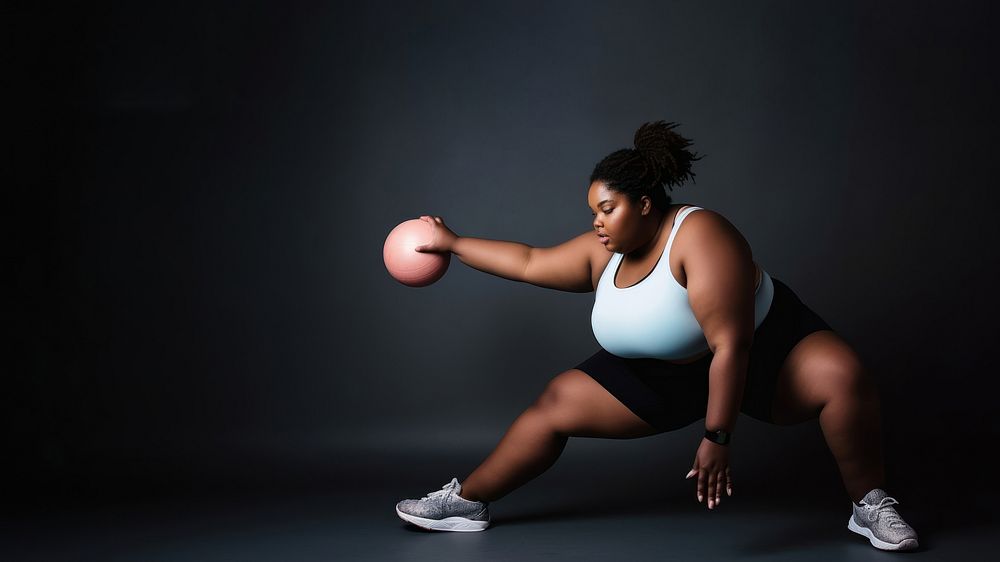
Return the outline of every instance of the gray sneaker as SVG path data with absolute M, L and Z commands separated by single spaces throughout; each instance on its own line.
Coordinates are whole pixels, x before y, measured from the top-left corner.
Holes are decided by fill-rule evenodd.
M 874 547 L 884 550 L 910 550 L 918 547 L 917 532 L 903 520 L 892 506 L 900 502 L 888 496 L 885 491 L 879 488 L 874 488 L 861 501 L 860 507 L 852 502 L 853 513 L 848 523 L 848 529 L 867 538 Z
M 403 520 L 428 530 L 455 531 L 483 531 L 489 526 L 490 520 L 488 502 L 472 501 L 460 497 L 461 485 L 455 477 L 439 491 L 430 493 L 419 500 L 403 500 L 396 504 L 397 515 Z

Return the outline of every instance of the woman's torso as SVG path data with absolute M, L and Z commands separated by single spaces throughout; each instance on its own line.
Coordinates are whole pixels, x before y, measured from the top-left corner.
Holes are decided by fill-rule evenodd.
M 625 259 L 615 260 L 617 254 L 600 247 L 603 253 L 595 260 L 592 272 L 592 282 L 596 292 L 603 276 L 607 273 L 608 278 L 605 283 L 608 290 L 617 291 L 630 289 L 647 280 L 656 268 L 669 267 L 663 273 L 671 275 L 674 281 L 686 290 L 687 280 L 683 265 L 686 248 L 690 246 L 690 238 L 680 235 L 683 229 L 677 231 L 671 244 L 668 256 L 664 253 L 671 234 L 676 228 L 676 220 L 680 213 L 692 205 L 677 204 L 671 206 L 666 220 L 670 222 L 670 227 L 661 229 L 655 248 L 643 258 L 635 262 Z M 663 359 L 670 362 L 682 364 L 694 362 L 711 352 L 707 349 L 693 355 L 677 359 Z M 763 275 L 762 270 L 756 262 L 752 262 L 754 269 L 755 287 L 760 288 Z M 612 271 L 607 268 L 612 259 L 616 261 L 618 271 Z M 666 264 L 659 264 L 660 257 L 666 257 Z M 699 212 L 695 210 L 687 213 L 688 216 Z

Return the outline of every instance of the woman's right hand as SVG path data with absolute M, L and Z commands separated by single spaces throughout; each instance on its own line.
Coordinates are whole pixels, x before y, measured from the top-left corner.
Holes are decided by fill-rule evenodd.
M 418 218 L 430 224 L 432 228 L 432 234 L 429 242 L 414 248 L 419 252 L 451 252 L 454 244 L 459 237 L 445 225 L 442 218 L 438 216 L 423 215 Z

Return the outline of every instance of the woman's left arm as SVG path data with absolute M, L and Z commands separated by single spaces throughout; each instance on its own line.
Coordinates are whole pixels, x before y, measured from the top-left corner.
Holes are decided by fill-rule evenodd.
M 682 259 L 690 304 L 713 354 L 709 372 L 709 395 L 705 421 L 707 430 L 733 432 L 740 409 L 749 361 L 749 352 L 754 333 L 755 270 L 750 246 L 736 228 L 720 214 L 707 210 L 691 213 L 685 220 L 685 229 L 681 232 L 691 241 L 684 244 L 686 250 Z M 699 503 L 707 496 L 710 510 L 719 503 L 723 486 L 732 494 L 728 446 L 702 438 L 689 478 L 698 477 L 697 496 Z

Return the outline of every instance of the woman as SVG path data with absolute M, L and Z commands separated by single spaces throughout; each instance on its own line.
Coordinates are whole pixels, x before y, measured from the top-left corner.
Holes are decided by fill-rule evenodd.
M 817 418 L 839 467 L 846 490 L 854 503 L 848 527 L 885 551 L 917 548 L 917 534 L 891 506 L 899 502 L 885 493 L 877 387 L 854 350 L 784 284 L 754 263 L 750 246 L 736 228 L 718 213 L 691 205 L 673 204 L 666 191 L 693 177 L 690 164 L 700 158 L 686 148 L 692 143 L 675 132 L 676 123 L 646 123 L 635 133 L 634 148 L 615 151 L 597 164 L 591 176 L 588 198 L 594 229 L 552 248 L 535 248 L 519 243 L 456 236 L 439 217 L 422 216 L 433 228 L 432 240 L 417 251 L 454 253 L 464 264 L 501 277 L 571 292 L 596 292 L 591 324 L 602 349 L 575 367 L 554 377 L 536 401 L 515 420 L 493 452 L 461 483 L 456 479 L 421 499 L 399 501 L 396 512 L 402 519 L 431 530 L 480 531 L 489 526 L 489 504 L 540 474 L 554 463 L 571 436 L 635 438 L 677 429 L 704 418 L 706 430 L 687 478 L 696 478 L 696 498 L 713 510 L 734 488 L 728 447 L 739 411 L 773 424 L 793 424 Z

